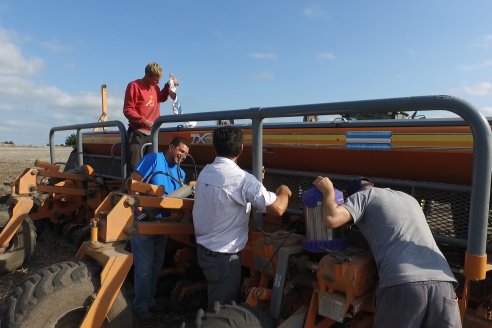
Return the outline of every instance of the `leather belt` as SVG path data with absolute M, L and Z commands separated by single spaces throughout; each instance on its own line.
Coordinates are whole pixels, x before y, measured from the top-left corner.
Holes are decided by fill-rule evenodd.
M 198 248 L 202 249 L 204 252 L 206 254 L 213 257 L 218 257 L 235 255 L 239 254 L 239 252 L 233 253 L 225 253 L 217 252 L 210 250 L 207 248 L 201 245 L 202 244 L 197 244 L 198 246 Z

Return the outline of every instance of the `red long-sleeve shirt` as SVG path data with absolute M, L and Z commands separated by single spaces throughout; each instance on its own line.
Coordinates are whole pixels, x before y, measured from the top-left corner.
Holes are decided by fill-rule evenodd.
M 150 130 L 144 123 L 147 121 L 154 122 L 160 115 L 160 102 L 165 102 L 169 96 L 175 96 L 175 94 L 169 90 L 169 86 L 167 82 L 161 91 L 158 85 L 150 86 L 145 83 L 140 79 L 129 83 L 126 90 L 123 109 L 123 113 L 129 122 L 129 126 L 135 129 L 151 132 Z

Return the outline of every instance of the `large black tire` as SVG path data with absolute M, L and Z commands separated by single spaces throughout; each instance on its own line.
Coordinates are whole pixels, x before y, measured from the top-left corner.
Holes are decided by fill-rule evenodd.
M 14 328 L 21 327 L 26 328 L 51 327 L 64 328 L 79 327 L 82 320 L 88 308 L 92 302 L 92 296 L 100 286 L 100 268 L 92 263 L 84 262 L 62 262 L 43 269 L 32 275 L 10 293 L 5 300 L 0 309 L 0 328 Z M 102 327 L 133 327 L 135 323 L 133 310 L 128 304 L 121 291 L 117 296 Z
M 9 220 L 8 205 L 6 205 L 2 203 L 0 203 L 0 227 L 4 227 L 8 221 Z
M 22 266 L 30 257 L 34 251 L 36 243 L 36 230 L 34 224 L 28 215 L 26 216 L 18 230 L 12 238 L 6 251 L 0 255 L 0 274 L 11 272 Z M 6 223 L 0 227 L 0 231 Z
M 253 308 L 246 304 L 242 304 L 240 305 L 233 303 L 229 305 L 221 305 L 216 303 L 213 312 L 204 312 L 202 309 L 198 310 L 195 321 L 191 326 L 199 328 L 266 328 L 273 327 L 273 320 L 264 312 Z

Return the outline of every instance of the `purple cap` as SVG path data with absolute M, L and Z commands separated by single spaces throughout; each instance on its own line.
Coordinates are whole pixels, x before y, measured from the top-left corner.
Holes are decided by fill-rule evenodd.
M 322 193 L 315 187 L 313 187 L 303 192 L 302 196 L 303 204 L 308 207 L 313 208 L 320 205 L 322 200 Z M 340 190 L 336 189 L 335 190 L 335 200 L 337 204 L 341 204 L 344 203 L 344 199 L 343 194 Z

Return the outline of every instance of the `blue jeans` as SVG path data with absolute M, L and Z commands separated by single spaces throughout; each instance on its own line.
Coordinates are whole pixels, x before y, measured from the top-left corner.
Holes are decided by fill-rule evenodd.
M 131 247 L 134 260 L 134 292 L 135 296 L 133 302 L 135 312 L 140 313 L 147 312 L 151 306 L 155 305 L 155 301 L 154 297 L 156 293 L 159 276 L 161 270 L 164 262 L 167 236 L 159 235 L 139 235 L 131 239 Z

